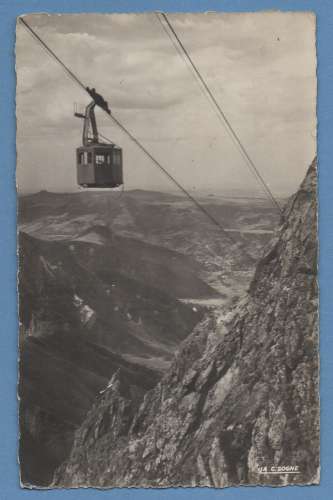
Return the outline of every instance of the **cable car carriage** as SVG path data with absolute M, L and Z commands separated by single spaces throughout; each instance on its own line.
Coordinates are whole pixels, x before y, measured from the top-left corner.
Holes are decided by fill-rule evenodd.
M 87 106 L 84 114 L 79 112 L 75 107 L 74 116 L 84 119 L 83 134 L 82 141 L 83 145 L 77 148 L 76 153 L 77 177 L 77 182 L 79 186 L 87 188 L 115 188 L 123 185 L 122 153 L 122 149 L 113 143 L 105 143 L 100 141 L 99 137 L 94 109 L 97 102 L 93 101 Z

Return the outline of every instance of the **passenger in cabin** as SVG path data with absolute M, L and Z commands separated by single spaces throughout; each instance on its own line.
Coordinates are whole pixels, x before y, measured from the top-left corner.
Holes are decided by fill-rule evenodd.
M 86 87 L 86 89 L 89 94 L 93 99 L 94 100 L 96 105 L 97 105 L 107 112 L 109 114 L 111 114 L 111 110 L 110 110 L 107 102 L 101 95 L 96 92 L 95 88 L 90 89 L 89 87 Z

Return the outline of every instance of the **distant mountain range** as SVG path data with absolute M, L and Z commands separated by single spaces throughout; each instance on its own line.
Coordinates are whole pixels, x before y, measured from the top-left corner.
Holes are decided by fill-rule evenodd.
M 200 265 L 199 273 L 200 277 L 219 292 L 227 295 L 240 293 L 249 281 L 249 263 L 245 262 L 244 250 L 256 260 L 261 256 L 264 246 L 270 239 L 279 222 L 279 213 L 264 199 L 230 199 L 205 197 L 199 200 L 210 213 L 219 221 L 226 230 L 224 234 L 185 197 L 181 195 L 136 190 L 127 192 L 93 192 L 88 190 L 77 193 L 49 193 L 45 191 L 19 198 L 19 215 L 20 229 L 38 238 L 53 240 L 68 240 L 76 237 L 96 226 L 107 226 L 115 235 L 130 237 L 153 245 L 170 249 L 191 257 Z M 234 284 L 231 292 L 230 288 L 230 275 Z

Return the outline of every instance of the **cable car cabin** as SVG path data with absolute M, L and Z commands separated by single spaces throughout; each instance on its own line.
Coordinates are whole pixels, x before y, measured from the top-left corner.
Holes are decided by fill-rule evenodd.
M 116 146 L 107 144 L 99 143 L 77 148 L 77 182 L 81 187 L 96 188 L 114 188 L 123 185 L 122 155 L 122 149 Z
M 100 141 L 97 126 L 94 110 L 96 103 L 93 101 L 87 105 L 84 113 L 79 112 L 74 107 L 74 116 L 83 119 L 83 123 L 82 146 L 76 149 L 77 182 L 79 186 L 90 188 L 115 188 L 123 184 L 122 154 L 122 150 L 112 142 L 106 143 Z

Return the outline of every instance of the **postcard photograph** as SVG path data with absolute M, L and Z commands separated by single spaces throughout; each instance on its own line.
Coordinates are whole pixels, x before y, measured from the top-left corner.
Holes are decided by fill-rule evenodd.
M 311 12 L 269 12 L 247 13 L 27 14 L 16 19 L 17 139 L 19 358 L 19 465 L 22 488 L 205 487 L 318 484 L 320 479 L 319 434 L 319 354 L 317 261 L 316 62 L 316 18 Z

